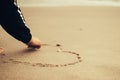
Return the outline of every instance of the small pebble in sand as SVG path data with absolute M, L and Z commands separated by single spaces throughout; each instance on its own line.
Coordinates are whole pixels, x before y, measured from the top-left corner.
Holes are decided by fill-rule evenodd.
M 58 45 L 58 47 L 62 45 L 58 44 L 56 44 L 57 47 Z
M 1 61 L 4 63 L 10 63 L 7 61 Z
M 82 62 L 82 60 L 79 60 L 79 62 Z
M 59 65 L 55 65 L 55 67 L 59 67 Z
M 10 58 L 10 59 L 8 60 L 13 61 L 15 60 Z
M 29 63 L 31 62 L 22 62 L 22 64 L 27 65 L 31 64 Z
M 37 65 L 33 64 L 31 66 L 35 67 Z
M 6 56 L 6 54 L 1 54 L 2 56 Z
M 78 59 L 81 59 L 81 57 L 78 57 Z
M 78 56 L 79 56 L 79 54 L 75 54 Z
M 64 64 L 64 66 L 68 66 L 68 64 Z

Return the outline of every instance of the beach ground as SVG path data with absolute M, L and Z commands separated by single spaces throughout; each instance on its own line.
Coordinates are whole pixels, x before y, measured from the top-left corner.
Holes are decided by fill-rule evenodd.
M 27 24 L 31 30 L 31 33 L 39 38 L 43 44 L 44 44 L 40 50 L 37 50 L 27 49 L 27 46 L 20 42 L 16 40 L 9 35 L 0 27 L 0 47 L 4 47 L 4 51 L 0 56 L 0 80 L 119 80 L 120 78 L 120 61 L 119 63 L 120 57 L 120 7 L 94 7 L 96 6 L 91 7 L 87 6 L 87 7 L 82 6 L 80 7 L 23 7 L 21 8 L 23 12 Z

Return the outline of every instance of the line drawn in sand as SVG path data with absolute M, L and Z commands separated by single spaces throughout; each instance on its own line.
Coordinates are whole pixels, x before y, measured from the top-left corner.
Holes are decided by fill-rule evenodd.
M 64 67 L 77 64 L 77 63 L 82 62 L 82 60 L 79 54 L 79 53 L 74 52 L 70 51 L 63 50 L 60 44 L 56 44 L 55 46 L 48 44 L 42 44 L 42 46 L 46 46 L 57 47 L 58 48 L 57 52 L 67 53 L 73 55 L 75 55 L 77 59 L 78 60 L 73 62 L 62 64 L 52 64 L 37 62 L 39 63 L 33 63 L 25 61 L 21 61 L 13 59 L 14 58 L 9 58 L 6 60 L 3 59 L 6 58 L 6 54 L 0 54 L 0 58 L 4 58 L 2 59 L 1 59 L 0 63 L 4 63 L 4 64 L 8 63 L 19 64 L 31 66 L 36 67 Z

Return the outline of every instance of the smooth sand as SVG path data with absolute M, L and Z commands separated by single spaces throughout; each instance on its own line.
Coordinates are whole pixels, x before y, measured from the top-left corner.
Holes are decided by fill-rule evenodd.
M 19 42 L 10 36 L 1 28 L 0 31 L 0 46 L 5 48 L 4 54 L 0 54 L 0 80 L 119 80 L 120 78 L 120 61 L 119 63 L 120 57 L 120 8 L 114 7 L 33 7 L 23 7 L 22 10 L 26 19 L 28 26 L 30 26 L 31 31 L 34 36 L 38 36 L 44 44 L 49 44 L 50 46 L 47 45 L 42 47 L 41 49 L 36 51 L 34 50 L 30 50 L 26 49 L 26 45 L 25 45 L 20 42 Z M 78 53 L 83 61 L 72 65 L 57 67 L 56 68 L 54 64 L 62 65 L 60 64 L 66 64 L 77 61 L 77 57 Z M 34 63 L 53 64 L 53 65 L 48 67 L 42 66 L 40 66 L 41 64 L 34 65 Z M 55 47 L 56 44 L 60 44 L 62 49 L 62 50 L 66 51 L 70 51 L 69 52 L 69 54 L 59 50 L 61 49 L 57 47 Z M 70 53 L 70 52 L 74 52 L 77 54 L 74 54 Z

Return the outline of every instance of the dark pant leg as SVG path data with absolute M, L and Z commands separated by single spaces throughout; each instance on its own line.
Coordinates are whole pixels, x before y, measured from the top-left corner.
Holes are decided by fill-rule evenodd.
M 30 40 L 32 36 L 30 33 L 30 29 L 26 26 L 20 11 L 18 7 L 14 2 L 14 0 L 0 0 L 0 23 L 5 30 L 11 35 L 18 40 L 22 41 L 24 43 L 28 43 Z

